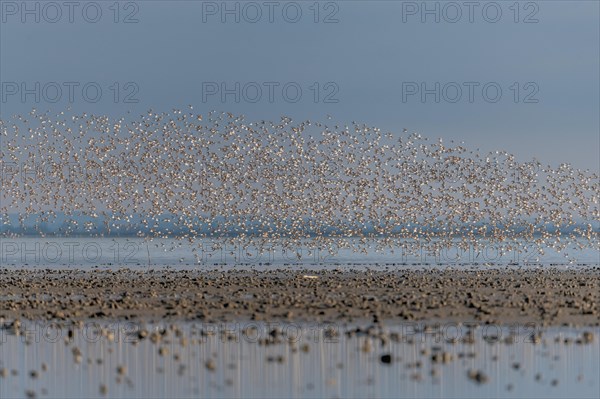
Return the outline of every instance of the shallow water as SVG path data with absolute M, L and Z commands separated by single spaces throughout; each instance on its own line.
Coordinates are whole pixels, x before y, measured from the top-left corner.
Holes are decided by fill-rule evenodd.
M 171 266 L 177 268 L 212 268 L 216 267 L 266 269 L 275 267 L 298 266 L 323 268 L 341 266 L 363 267 L 384 266 L 405 267 L 426 266 L 540 266 L 544 265 L 561 266 L 581 266 L 600 265 L 600 250 L 589 245 L 560 252 L 549 248 L 540 248 L 527 242 L 519 242 L 512 248 L 502 248 L 499 244 L 482 241 L 479 247 L 460 248 L 458 239 L 451 248 L 435 252 L 426 244 L 419 245 L 413 241 L 400 248 L 376 249 L 376 244 L 366 253 L 358 253 L 349 248 L 334 247 L 334 252 L 324 249 L 315 249 L 310 240 L 293 248 L 284 248 L 280 245 L 275 244 L 261 251 L 256 247 L 244 248 L 225 243 L 221 240 L 213 239 L 196 240 L 193 244 L 185 240 L 167 239 L 156 239 L 149 241 L 139 238 L 43 238 L 24 237 L 20 238 L 0 238 L 0 265 L 4 267 L 33 268 L 55 268 L 74 267 L 78 268 L 109 267 L 149 268 Z M 358 240 L 347 239 L 350 246 Z
M 325 324 L 268 324 L 255 322 L 222 324 L 182 323 L 171 325 L 106 322 L 101 326 L 95 321 L 72 328 L 39 322 L 24 322 L 21 328 L 0 328 L 0 398 L 21 397 L 34 394 L 38 397 L 191 397 L 294 397 L 303 398 L 372 397 L 409 398 L 454 397 L 600 397 L 600 328 L 538 328 L 534 325 L 482 326 L 473 329 L 473 342 L 463 342 L 469 328 L 451 323 L 424 331 L 422 324 L 412 323 L 386 326 L 385 344 L 374 333 L 344 334 L 357 326 Z M 302 267 L 321 269 L 347 267 L 354 269 L 385 267 L 399 268 L 472 267 L 587 267 L 600 265 L 598 249 L 588 248 L 569 254 L 577 260 L 569 263 L 563 255 L 547 250 L 542 257 L 538 252 L 516 251 L 499 254 L 491 244 L 482 250 L 451 249 L 444 254 L 433 254 L 425 250 L 410 254 L 390 250 L 357 255 L 349 249 L 340 249 L 337 254 L 301 247 L 289 252 L 276 247 L 266 255 L 250 248 L 214 247 L 215 241 L 205 240 L 200 247 L 176 240 L 152 240 L 125 238 L 2 238 L 0 242 L 2 268 L 166 268 L 185 269 L 244 268 L 261 269 Z M 264 341 L 275 326 L 284 332 L 280 343 L 266 345 Z M 586 330 L 594 334 L 591 343 L 581 339 Z M 541 332 L 541 339 L 536 344 L 530 334 Z M 383 363 L 381 356 L 390 354 L 391 364 Z M 144 329 L 149 334 L 140 341 L 138 333 Z M 477 371 L 486 380 L 479 383 L 475 377 Z
M 41 397 L 101 397 L 101 385 L 106 385 L 106 396 L 113 397 L 295 397 L 302 398 L 375 397 L 598 397 L 600 365 L 599 328 L 579 330 L 566 328 L 539 329 L 534 325 L 482 326 L 472 328 L 472 342 L 465 338 L 469 329 L 465 325 L 449 324 L 423 329 L 423 325 L 414 323 L 384 327 L 386 342 L 382 343 L 376 330 L 347 335 L 355 326 L 324 324 L 269 324 L 255 322 L 226 324 L 177 323 L 173 326 L 126 323 L 99 324 L 91 322 L 70 330 L 74 332 L 69 338 L 69 327 L 38 323 L 23 324 L 19 330 L 4 328 L 0 342 L 0 372 L 7 374 L 0 378 L 0 398 L 22 397 L 29 391 Z M 480 384 L 468 376 L 469 370 L 479 371 L 488 379 Z M 275 327 L 280 333 L 280 343 L 264 344 Z M 581 341 L 583 331 L 593 332 L 593 342 Z M 382 363 L 381 355 L 391 354 L 391 364 Z M 137 333 L 142 330 L 148 331 L 148 336 L 140 340 Z M 38 374 L 36 378 L 31 377 L 32 370 Z

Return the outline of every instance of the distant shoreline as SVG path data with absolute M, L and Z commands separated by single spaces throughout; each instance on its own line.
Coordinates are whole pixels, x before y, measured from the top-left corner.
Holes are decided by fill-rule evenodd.
M 217 322 L 243 321 L 334 322 L 403 322 L 467 322 L 505 324 L 516 323 L 534 323 L 541 326 L 600 326 L 600 267 L 571 270 L 550 269 L 430 270 L 365 271 L 351 270 L 345 271 L 285 270 L 255 271 L 241 270 L 219 271 L 188 271 L 166 270 L 140 271 L 125 269 L 115 270 L 0 270 L 0 321 L 8 322 L 19 319 L 71 321 L 90 320 L 188 321 Z

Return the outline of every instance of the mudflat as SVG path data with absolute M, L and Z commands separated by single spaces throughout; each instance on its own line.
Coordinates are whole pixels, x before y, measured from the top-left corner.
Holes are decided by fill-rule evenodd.
M 316 321 L 450 321 L 488 323 L 534 323 L 546 326 L 572 325 L 577 326 L 600 326 L 600 267 L 577 269 L 560 269 L 549 267 L 534 269 L 478 269 L 365 271 L 361 270 L 294 270 L 280 269 L 265 271 L 241 270 L 220 271 L 159 269 L 155 270 L 105 269 L 79 270 L 42 270 L 8 269 L 0 270 L 0 319 L 57 320 L 69 321 L 97 319 L 134 320 L 200 320 L 208 322 L 247 320 Z

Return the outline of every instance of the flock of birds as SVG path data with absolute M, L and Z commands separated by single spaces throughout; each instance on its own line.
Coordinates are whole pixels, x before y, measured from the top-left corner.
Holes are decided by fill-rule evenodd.
M 335 124 L 328 115 L 326 122 L 304 121 L 295 123 L 287 116 L 276 122 L 263 121 L 247 122 L 243 116 L 212 112 L 203 117 L 190 109 L 163 113 L 149 111 L 143 115 L 117 119 L 85 113 L 76 115 L 68 111 L 53 115 L 35 111 L 0 121 L 2 188 L 0 195 L 0 215 L 3 235 L 31 226 L 43 235 L 49 233 L 42 227 L 61 225 L 53 233 L 64 235 L 75 234 L 107 235 L 129 230 L 142 237 L 175 237 L 193 242 L 209 236 L 244 245 L 264 246 L 274 241 L 292 245 L 308 238 L 314 247 L 342 247 L 351 245 L 357 250 L 405 245 L 409 241 L 441 248 L 459 243 L 468 246 L 484 240 L 506 244 L 507 250 L 521 242 L 563 250 L 576 246 L 599 246 L 599 174 L 563 164 L 553 168 L 537 161 L 519 162 L 505 150 L 484 154 L 453 143 L 447 147 L 442 140 L 432 141 L 405 129 L 400 133 L 385 133 L 377 128 L 354 122 L 349 125 Z

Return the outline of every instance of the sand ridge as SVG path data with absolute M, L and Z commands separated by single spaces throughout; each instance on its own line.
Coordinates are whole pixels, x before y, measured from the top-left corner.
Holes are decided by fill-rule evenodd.
M 0 319 L 58 320 L 116 319 L 121 320 L 200 320 L 206 322 L 246 320 L 327 321 L 393 320 L 398 321 L 471 321 L 481 323 L 534 323 L 542 325 L 600 325 L 600 267 L 575 270 L 544 269 L 426 270 L 365 271 L 361 270 L 293 270 L 277 269 L 266 271 L 239 270 L 219 271 L 162 269 L 158 270 L 0 270 Z

